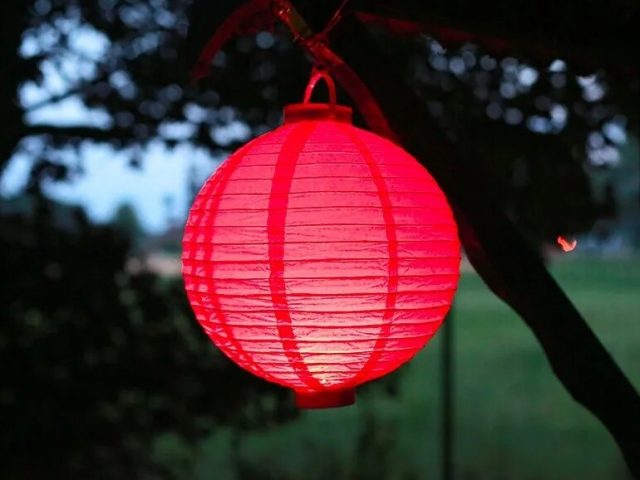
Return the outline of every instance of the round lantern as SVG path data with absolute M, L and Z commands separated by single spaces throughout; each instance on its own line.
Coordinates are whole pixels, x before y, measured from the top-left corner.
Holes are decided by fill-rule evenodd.
M 351 108 L 336 105 L 332 80 L 325 76 L 330 92 L 330 104 L 308 103 L 318 76 L 313 77 L 303 103 L 285 106 L 284 125 L 251 141 L 228 158 L 206 182 L 192 204 L 184 235 L 182 261 L 186 290 L 197 319 L 215 344 L 238 365 L 263 378 L 295 390 L 298 407 L 319 408 L 353 404 L 355 387 L 390 372 L 412 358 L 438 330 L 451 304 L 459 277 L 460 249 L 456 225 L 446 198 L 432 177 L 413 157 L 392 142 L 351 125 Z

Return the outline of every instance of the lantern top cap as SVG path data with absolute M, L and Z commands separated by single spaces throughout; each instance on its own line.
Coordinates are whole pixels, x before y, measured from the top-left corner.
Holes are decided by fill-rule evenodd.
M 352 108 L 336 104 L 336 91 L 335 84 L 333 80 L 326 70 L 314 68 L 310 79 L 305 91 L 303 103 L 293 104 L 284 107 L 284 124 L 288 123 L 307 120 L 323 120 L 344 122 L 351 123 L 352 119 Z M 311 103 L 311 98 L 314 90 L 320 80 L 324 80 L 326 84 L 329 95 L 329 103 Z
M 352 123 L 352 109 L 346 106 L 323 103 L 297 103 L 288 105 L 284 107 L 284 124 L 300 121 L 311 120 L 319 120 L 334 121 Z

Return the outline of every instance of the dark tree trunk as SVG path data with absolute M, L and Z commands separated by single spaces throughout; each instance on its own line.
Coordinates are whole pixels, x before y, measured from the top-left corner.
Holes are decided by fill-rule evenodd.
M 419 98 L 403 79 L 404 61 L 386 55 L 364 26 L 355 17 L 346 17 L 331 36 L 331 48 L 360 78 L 372 93 L 395 136 L 405 148 L 423 162 L 439 183 L 453 204 L 460 227 L 461 239 L 472 264 L 493 292 L 513 308 L 530 327 L 540 343 L 555 374 L 572 396 L 595 415 L 613 435 L 634 475 L 640 479 L 640 398 L 631 384 L 546 269 L 540 257 L 532 250 L 498 206 L 493 203 L 476 165 L 461 157 L 456 148 L 434 124 Z M 345 69 L 345 65 L 338 65 L 333 73 L 340 81 Z

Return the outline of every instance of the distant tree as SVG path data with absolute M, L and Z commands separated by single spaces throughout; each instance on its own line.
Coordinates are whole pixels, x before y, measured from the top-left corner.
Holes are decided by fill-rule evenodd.
M 110 223 L 118 231 L 122 233 L 126 237 L 131 239 L 133 243 L 138 243 L 145 234 L 144 230 L 141 224 L 134 206 L 129 203 L 122 203 L 116 210 Z
M 75 228 L 70 232 L 53 226 L 42 209 L 32 221 L 17 215 L 0 216 L 0 261 L 7 276 L 1 287 L 2 321 L 0 333 L 0 421 L 3 431 L 0 441 L 2 478 L 18 479 L 51 478 L 171 478 L 171 472 L 151 456 L 153 440 L 163 433 L 175 434 L 189 444 L 221 423 L 254 428 L 290 417 L 292 411 L 285 393 L 240 370 L 215 350 L 190 313 L 180 281 L 170 281 L 145 272 L 132 274 L 125 269 L 129 248 L 127 238 L 108 227 L 93 227 L 79 209 L 75 213 Z

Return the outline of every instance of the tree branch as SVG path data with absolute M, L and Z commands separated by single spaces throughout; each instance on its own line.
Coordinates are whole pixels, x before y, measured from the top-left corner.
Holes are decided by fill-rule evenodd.
M 396 34 L 406 34 L 426 33 L 433 36 L 446 46 L 454 46 L 466 42 L 476 42 L 495 55 L 503 56 L 513 52 L 519 52 L 538 62 L 549 62 L 557 57 L 567 60 L 578 73 L 591 73 L 601 67 L 621 77 L 638 78 L 639 72 L 637 64 L 629 60 L 635 56 L 633 50 L 637 40 L 637 26 L 640 21 L 640 8 L 623 0 L 613 0 L 605 6 L 601 3 L 586 4 L 579 6 L 548 1 L 526 3 L 517 7 L 509 1 L 452 3 L 444 2 L 426 7 L 423 0 L 400 0 L 392 2 L 385 0 L 361 0 L 353 6 L 362 21 L 379 25 Z M 605 13 L 604 8 L 612 10 Z
M 61 126 L 45 124 L 36 124 L 32 125 L 24 125 L 22 132 L 22 136 L 35 135 L 49 135 L 70 138 L 83 138 L 98 141 L 128 140 L 134 138 L 131 129 L 115 127 L 105 129 L 97 127 L 87 126 Z
M 72 138 L 88 140 L 99 142 L 137 142 L 141 143 L 160 138 L 156 134 L 143 138 L 136 138 L 131 128 L 112 127 L 105 129 L 89 126 L 59 126 L 47 124 L 36 124 L 34 125 L 24 125 L 20 134 L 21 138 L 32 135 L 50 135 L 55 137 L 67 139 Z M 209 136 L 206 138 L 200 138 L 199 142 L 213 151 L 222 152 L 230 152 L 240 147 L 244 143 L 236 140 L 224 145 L 216 142 Z M 171 140 L 164 140 L 170 144 Z

